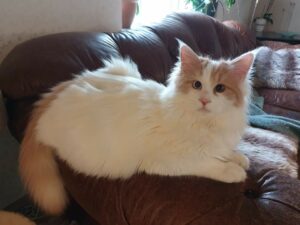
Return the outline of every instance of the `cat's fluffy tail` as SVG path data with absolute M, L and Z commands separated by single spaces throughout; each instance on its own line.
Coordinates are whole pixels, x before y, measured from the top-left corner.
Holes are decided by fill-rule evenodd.
M 38 105 L 33 112 L 32 117 L 27 127 L 24 138 L 21 145 L 21 150 L 19 160 L 19 166 L 21 178 L 26 188 L 30 195 L 40 208 L 42 208 L 46 213 L 54 215 L 61 214 L 64 210 L 68 201 L 67 196 L 60 173 L 59 172 L 53 149 L 50 147 L 43 144 L 36 139 L 36 128 L 37 122 L 51 101 L 56 98 L 56 94 L 66 86 L 66 83 L 55 88 L 51 94 L 39 102 Z
M 137 78 L 142 79 L 142 78 L 137 66 L 131 59 L 127 58 L 123 59 L 124 58 L 114 57 L 116 58 L 112 58 L 109 60 L 104 61 L 104 67 L 105 68 L 99 69 L 106 73 L 114 75 L 125 76 L 131 76 Z
M 15 212 L 0 211 L 0 224 L 3 225 L 34 225 L 36 224 L 25 217 L 20 214 L 14 213 Z
M 47 213 L 55 215 L 62 213 L 66 205 L 67 199 L 62 180 L 59 173 L 57 165 L 55 159 L 53 155 L 53 151 L 48 147 L 40 143 L 34 141 L 34 138 L 25 138 L 22 146 L 20 156 L 20 171 L 22 180 L 24 183 L 26 188 L 30 195 L 40 208 L 41 208 Z

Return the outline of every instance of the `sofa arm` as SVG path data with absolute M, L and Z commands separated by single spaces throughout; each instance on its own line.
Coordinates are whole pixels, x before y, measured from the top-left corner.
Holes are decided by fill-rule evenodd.
M 100 224 L 112 225 L 116 224 L 147 225 L 180 225 L 184 224 L 201 225 L 217 225 L 221 224 L 228 225 L 245 225 L 249 224 L 272 225 L 294 225 L 300 223 L 300 181 L 283 175 L 276 171 L 265 171 L 259 174 L 249 174 L 249 180 L 244 184 L 227 184 L 202 178 L 188 177 L 164 177 L 142 174 L 136 175 L 127 180 L 110 180 L 103 178 L 96 179 L 78 174 L 73 171 L 63 162 L 59 162 L 63 178 L 70 193 L 87 213 Z
M 249 221 L 242 224 L 259 224 L 282 225 L 288 224 L 290 225 L 299 224 L 300 220 L 300 194 L 299 190 L 300 186 L 300 182 L 298 179 L 294 179 L 290 177 L 277 172 L 276 170 L 266 172 L 263 176 L 262 176 L 257 179 L 257 183 L 252 184 L 248 184 L 248 190 L 252 191 L 249 196 L 250 197 L 252 196 L 245 205 L 251 205 L 253 206 L 252 210 L 248 210 L 248 216 Z
M 276 115 L 288 117 L 293 119 L 300 120 L 300 91 L 292 90 L 291 90 L 270 89 L 263 88 L 256 91 L 264 98 L 264 106 L 263 108 L 265 112 Z

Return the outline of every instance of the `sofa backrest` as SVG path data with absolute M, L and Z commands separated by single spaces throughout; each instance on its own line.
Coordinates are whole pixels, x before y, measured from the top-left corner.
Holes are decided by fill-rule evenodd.
M 239 30 L 227 23 L 226 25 L 212 18 L 199 13 L 173 13 L 159 23 L 149 26 L 125 30 L 114 33 L 62 33 L 36 38 L 18 45 L 9 53 L 0 66 L 0 87 L 6 100 L 6 106 L 8 113 L 8 125 L 12 133 L 17 139 L 21 140 L 34 103 L 38 100 L 41 94 L 46 92 L 57 83 L 67 80 L 84 70 L 95 70 L 103 65 L 103 60 L 115 56 L 130 57 L 136 62 L 141 73 L 145 77 L 164 83 L 173 66 L 177 62 L 178 50 L 178 45 L 176 38 L 180 39 L 200 54 L 209 56 L 215 59 L 235 57 L 256 47 L 255 39 L 249 32 Z

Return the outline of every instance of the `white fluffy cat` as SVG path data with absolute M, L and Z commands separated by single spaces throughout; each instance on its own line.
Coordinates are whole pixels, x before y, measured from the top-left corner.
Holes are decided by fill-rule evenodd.
M 250 91 L 247 74 L 253 60 L 253 53 L 247 53 L 231 61 L 217 61 L 197 56 L 187 45 L 181 44 L 179 61 L 171 75 L 167 87 L 152 80 L 142 80 L 135 64 L 128 60 L 114 59 L 106 63 L 105 67 L 93 72 L 88 71 L 70 81 L 58 85 L 37 104 L 25 134 L 20 157 L 20 169 L 23 180 L 34 200 L 48 213 L 60 213 L 67 202 L 62 180 L 58 172 L 54 154 L 67 162 L 73 169 L 86 175 L 116 178 L 127 178 L 137 172 L 174 176 L 191 175 L 205 177 L 225 182 L 240 182 L 245 179 L 249 161 L 245 156 L 235 150 L 240 140 L 246 125 L 246 117 L 247 101 Z

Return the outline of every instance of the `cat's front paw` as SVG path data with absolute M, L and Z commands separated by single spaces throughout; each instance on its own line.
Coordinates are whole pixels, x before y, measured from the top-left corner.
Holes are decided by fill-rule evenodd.
M 249 161 L 248 157 L 247 157 L 243 154 L 238 152 L 234 152 L 232 157 L 232 161 L 236 163 L 246 170 L 249 169 L 250 165 L 250 161 Z
M 228 162 L 226 166 L 223 175 L 223 181 L 229 183 L 244 182 L 247 176 L 247 175 L 244 169 L 240 166 L 232 162 Z

